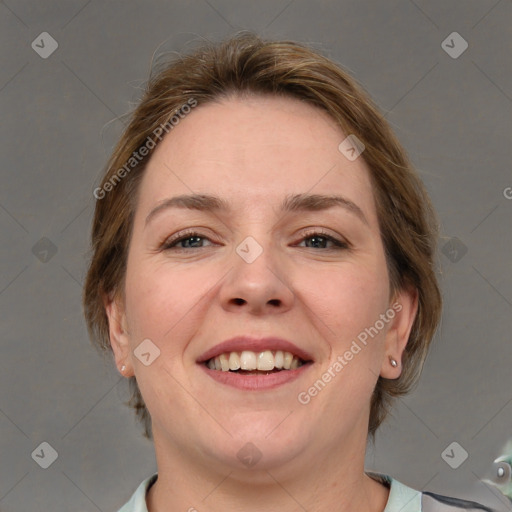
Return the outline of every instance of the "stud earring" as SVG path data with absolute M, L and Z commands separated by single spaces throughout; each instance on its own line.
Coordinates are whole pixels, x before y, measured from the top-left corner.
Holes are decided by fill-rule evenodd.
M 122 365 L 121 370 L 119 371 L 124 372 L 126 369 L 126 365 Z
M 389 357 L 391 366 L 396 367 L 398 366 L 398 364 L 396 360 L 391 357 Z

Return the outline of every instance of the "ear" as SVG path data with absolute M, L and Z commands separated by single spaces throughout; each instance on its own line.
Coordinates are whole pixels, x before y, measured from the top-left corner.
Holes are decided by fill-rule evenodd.
M 131 349 L 124 308 L 123 299 L 116 295 L 112 294 L 104 298 L 104 305 L 109 325 L 109 333 L 110 341 L 114 356 L 117 368 L 124 377 L 130 377 L 134 375 L 133 367 L 131 357 Z
M 396 379 L 400 377 L 402 370 L 402 354 L 406 347 L 409 337 L 418 309 L 418 290 L 414 287 L 410 286 L 401 290 L 395 295 L 395 299 L 390 305 L 390 309 L 395 311 L 395 315 L 386 334 L 385 343 L 385 356 L 382 362 L 380 375 L 385 378 L 390 379 Z M 397 366 L 392 366 L 390 362 L 390 357 L 397 362 Z

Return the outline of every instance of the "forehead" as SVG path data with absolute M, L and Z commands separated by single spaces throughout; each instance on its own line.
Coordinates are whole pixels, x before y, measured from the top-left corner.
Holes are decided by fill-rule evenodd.
M 246 98 L 234 97 L 196 107 L 170 132 L 156 148 L 147 166 L 140 190 L 138 210 L 146 213 L 158 202 L 176 195 L 196 193 L 214 194 L 226 199 L 237 209 L 271 208 L 282 202 L 283 196 L 291 194 L 326 194 L 341 193 L 357 204 L 364 212 L 370 223 L 376 223 L 373 195 L 368 168 L 362 157 L 350 162 L 337 148 L 346 136 L 332 118 L 320 109 L 298 99 L 273 96 L 252 96 Z

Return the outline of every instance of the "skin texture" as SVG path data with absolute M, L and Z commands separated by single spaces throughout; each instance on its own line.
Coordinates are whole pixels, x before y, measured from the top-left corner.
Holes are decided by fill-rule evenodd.
M 149 512 L 195 508 L 200 511 L 261 510 L 358 510 L 383 511 L 389 490 L 363 473 L 371 395 L 379 375 L 391 379 L 400 377 L 402 356 L 417 309 L 417 293 L 403 290 L 390 301 L 389 280 L 368 169 L 362 157 L 350 162 L 337 148 L 346 137 L 326 113 L 297 99 L 253 96 L 245 99 L 235 97 L 197 107 L 154 150 L 141 184 L 129 253 L 123 298 L 106 302 L 112 346 L 118 368 L 125 364 L 124 377 L 135 375 L 152 418 L 159 475 L 147 498 Z M 299 379 L 269 391 L 241 391 L 213 381 L 195 362 L 203 352 L 224 340 L 240 334 L 283 337 L 311 353 L 315 362 Z M 350 346 L 357 335 L 373 324 L 397 301 L 403 308 L 306 406 L 296 400 L 299 393 L 307 390 Z M 364 214 L 367 224 L 347 209 L 336 207 L 324 211 L 282 213 L 279 208 L 284 196 L 299 193 L 341 195 L 356 203 Z M 166 198 L 190 193 L 213 194 L 229 202 L 231 211 L 204 212 L 174 208 L 161 210 L 145 225 L 146 217 L 153 208 Z M 132 352 L 147 337 L 160 348 L 161 354 L 149 367 L 142 364 Z M 237 254 L 236 247 L 251 235 L 264 252 L 250 265 Z M 237 457 L 237 452 L 249 441 L 263 454 L 257 465 L 247 468 Z M 200 232 L 202 239 L 180 242 L 174 249 L 162 250 L 162 243 L 188 227 Z M 349 245 L 338 250 L 331 242 L 303 237 L 315 227 Z M 389 356 L 399 361 L 396 369 L 390 365 Z

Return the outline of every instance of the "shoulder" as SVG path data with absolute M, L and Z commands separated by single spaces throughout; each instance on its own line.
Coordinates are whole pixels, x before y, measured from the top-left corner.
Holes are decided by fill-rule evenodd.
M 494 509 L 476 502 L 425 491 L 416 490 L 408 486 L 388 475 L 377 473 L 366 473 L 371 477 L 382 483 L 390 488 L 388 501 L 383 512 L 455 512 L 459 511 L 488 512 L 496 512 Z
M 472 501 L 443 495 L 426 491 L 422 492 L 414 489 L 386 474 L 366 472 L 368 475 L 387 486 L 390 490 L 388 500 L 385 508 L 383 512 L 455 512 L 459 511 L 488 512 L 496 512 L 494 509 L 479 503 Z M 158 475 L 156 473 L 142 482 L 129 500 L 118 512 L 147 512 L 146 497 L 147 491 L 156 480 Z
M 147 512 L 146 497 L 147 492 L 151 486 L 156 480 L 158 475 L 156 473 L 150 477 L 144 480 L 138 487 L 134 493 L 131 498 L 118 512 Z
M 452 512 L 465 510 L 476 511 L 495 512 L 494 509 L 476 502 L 453 497 L 438 494 L 431 492 L 422 492 L 422 512 L 432 512 L 443 511 Z

